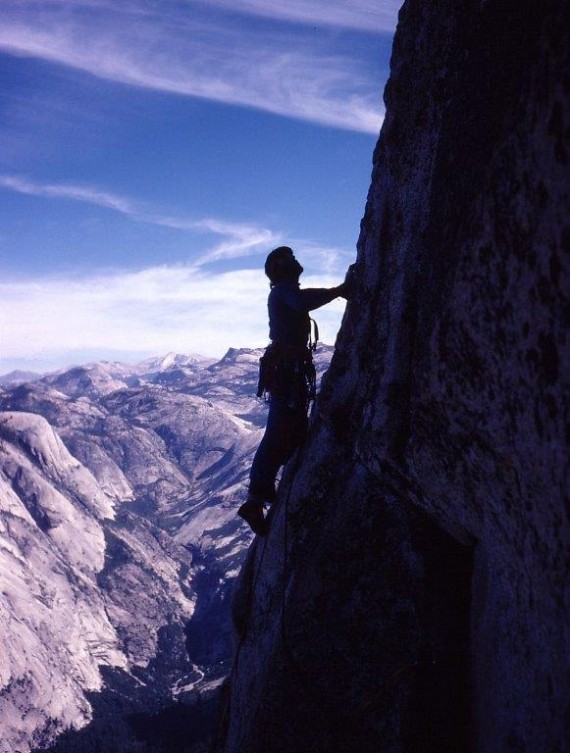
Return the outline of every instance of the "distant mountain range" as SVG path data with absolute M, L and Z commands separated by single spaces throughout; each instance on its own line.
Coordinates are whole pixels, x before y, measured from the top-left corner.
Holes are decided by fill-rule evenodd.
M 0 616 L 3 638 L 0 699 L 1 753 L 23 753 L 52 744 L 65 729 L 93 728 L 93 741 L 111 705 L 97 702 L 105 694 L 120 698 L 124 713 L 157 713 L 175 702 L 189 704 L 207 699 L 226 677 L 231 651 L 229 606 L 232 584 L 253 536 L 235 513 L 244 497 L 249 468 L 265 422 L 266 405 L 255 397 L 260 350 L 232 349 L 219 361 L 174 353 L 133 366 L 106 362 L 77 366 L 44 376 L 15 372 L 0 378 L 4 389 L 0 394 Z M 333 348 L 322 345 L 316 358 L 319 374 L 327 367 Z M 125 736 L 122 752 L 128 753 L 130 732 L 123 719 L 116 734 Z M 89 751 L 88 735 L 79 749 Z
M 30 371 L 18 370 L 13 371 L 0 376 L 0 387 L 11 387 L 28 382 L 36 381 L 42 378 L 43 374 Z

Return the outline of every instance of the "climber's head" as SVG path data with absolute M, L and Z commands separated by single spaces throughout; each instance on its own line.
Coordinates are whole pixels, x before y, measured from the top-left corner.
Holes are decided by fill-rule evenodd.
M 284 280 L 297 280 L 303 272 L 303 266 L 297 261 L 291 248 L 286 246 L 281 246 L 271 251 L 265 262 L 265 274 L 269 277 L 272 286 Z

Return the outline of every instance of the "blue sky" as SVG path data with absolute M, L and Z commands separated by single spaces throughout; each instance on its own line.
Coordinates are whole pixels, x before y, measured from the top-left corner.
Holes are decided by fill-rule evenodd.
M 0 33 L 0 264 L 0 374 L 15 368 L 47 370 L 69 364 L 103 359 L 132 361 L 170 351 L 220 356 L 230 347 L 255 347 L 267 344 L 267 281 L 261 270 L 265 255 L 277 244 L 293 245 L 306 270 L 301 282 L 305 287 L 337 284 L 353 259 L 370 178 L 372 154 L 383 116 L 382 98 L 399 2 L 387 0 L 104 0 L 3 0 Z M 333 342 L 344 307 L 340 300 L 317 313 L 323 341 Z

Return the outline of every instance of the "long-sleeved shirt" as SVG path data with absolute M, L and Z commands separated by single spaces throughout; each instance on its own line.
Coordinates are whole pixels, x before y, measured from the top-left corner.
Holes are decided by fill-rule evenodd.
M 273 342 L 277 342 L 295 348 L 303 348 L 307 346 L 310 334 L 310 318 L 308 312 L 316 309 L 328 303 L 339 295 L 337 288 L 318 288 L 300 289 L 298 281 L 287 280 L 276 284 L 272 287 L 268 300 L 270 338 Z

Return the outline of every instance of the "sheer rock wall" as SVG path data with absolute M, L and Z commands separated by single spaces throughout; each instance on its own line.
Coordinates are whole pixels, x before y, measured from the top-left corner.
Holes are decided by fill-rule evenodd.
M 218 749 L 227 753 L 389 753 L 473 752 L 562 753 L 568 744 L 568 551 L 568 357 L 570 216 L 568 194 L 569 107 L 568 6 L 563 0 L 535 3 L 506 0 L 450 0 L 432 3 L 408 0 L 401 11 L 386 94 L 387 115 L 375 153 L 373 177 L 358 246 L 359 286 L 348 307 L 306 446 L 287 470 L 267 541 L 256 540 L 244 567 L 235 599 L 236 655 Z

